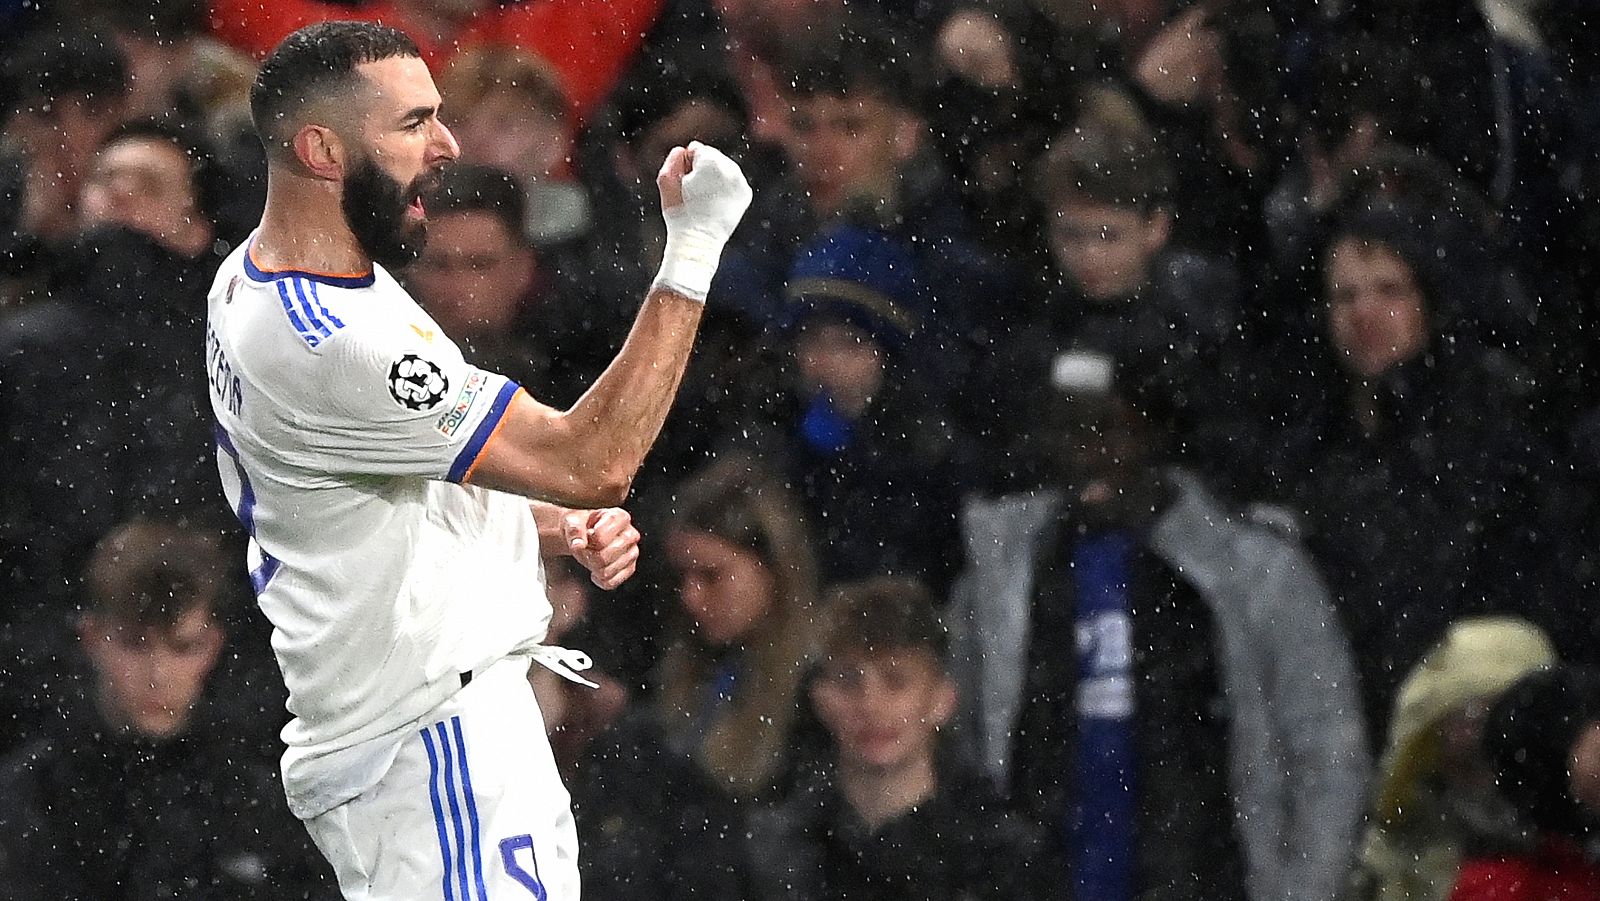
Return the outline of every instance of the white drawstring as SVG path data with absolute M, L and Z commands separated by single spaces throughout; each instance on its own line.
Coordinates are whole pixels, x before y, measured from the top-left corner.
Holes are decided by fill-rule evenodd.
M 532 647 L 532 659 L 566 680 L 592 688 L 600 688 L 597 684 L 581 676 L 577 672 L 591 668 L 593 660 L 583 651 L 556 646 L 539 644 Z

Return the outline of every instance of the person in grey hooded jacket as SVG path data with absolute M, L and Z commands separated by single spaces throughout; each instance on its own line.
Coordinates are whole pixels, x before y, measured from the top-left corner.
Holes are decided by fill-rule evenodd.
M 952 596 L 953 666 L 970 703 L 961 743 L 1020 806 L 1033 812 L 1060 841 L 1076 897 L 1095 901 L 1332 900 L 1346 877 L 1365 798 L 1369 760 L 1350 649 L 1313 562 L 1284 532 L 1232 513 L 1188 472 L 1166 466 L 1168 425 L 1175 414 L 1150 379 L 1097 357 L 1065 354 L 1036 398 L 1022 398 L 1035 424 L 1032 433 L 1054 463 L 1041 490 L 969 501 L 962 517 L 968 561 Z

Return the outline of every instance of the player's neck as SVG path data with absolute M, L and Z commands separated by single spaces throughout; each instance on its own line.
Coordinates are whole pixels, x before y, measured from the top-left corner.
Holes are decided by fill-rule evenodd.
M 335 205 L 330 210 L 327 203 L 304 203 L 299 198 L 274 196 L 270 191 L 261 223 L 250 250 L 254 264 L 265 270 L 294 270 L 345 275 L 361 275 L 372 271 L 371 261 L 347 226 L 342 210 Z

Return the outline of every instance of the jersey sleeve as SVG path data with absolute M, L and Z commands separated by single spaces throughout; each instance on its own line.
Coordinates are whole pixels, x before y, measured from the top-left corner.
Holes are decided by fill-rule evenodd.
M 519 385 L 503 376 L 469 365 L 449 340 L 343 334 L 327 345 L 317 384 L 309 386 L 308 413 L 298 427 L 311 466 L 328 472 L 388 476 L 415 476 L 459 482 L 464 480 L 504 416 Z

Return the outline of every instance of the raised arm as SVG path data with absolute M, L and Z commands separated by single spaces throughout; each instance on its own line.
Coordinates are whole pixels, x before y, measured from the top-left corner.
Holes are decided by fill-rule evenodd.
M 571 409 L 559 412 L 520 392 L 475 461 L 467 477 L 469 482 L 571 507 L 596 508 L 621 504 L 664 422 L 686 366 L 721 250 L 750 202 L 751 191 L 737 165 L 714 148 L 696 143 L 671 151 L 657 178 L 668 235 L 662 266 L 617 357 Z

